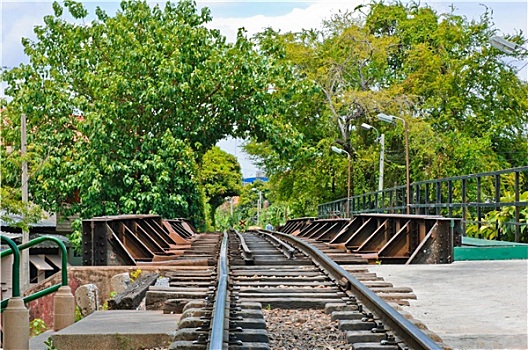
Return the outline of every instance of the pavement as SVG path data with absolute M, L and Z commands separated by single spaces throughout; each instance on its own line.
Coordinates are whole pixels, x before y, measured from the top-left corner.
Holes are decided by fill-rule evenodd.
M 409 300 L 411 305 L 402 308 L 412 314 L 414 318 L 421 321 L 431 330 L 440 336 L 444 342 L 454 349 L 515 349 L 524 350 L 528 349 L 528 260 L 505 260 L 501 261 L 457 261 L 451 264 L 439 265 L 369 265 L 369 271 L 374 272 L 396 287 L 411 287 L 418 300 Z
M 68 327 L 58 332 L 48 332 L 30 340 L 30 350 L 39 350 L 50 349 L 44 343 L 50 336 L 53 340 L 53 344 L 59 349 L 98 350 L 133 349 L 144 348 L 160 348 L 168 346 L 172 341 L 181 314 L 165 314 L 161 311 L 121 310 L 112 310 L 110 311 L 97 311 Z
M 410 306 L 401 307 L 443 339 L 444 343 L 455 349 L 509 349 L 528 350 L 528 260 L 502 260 L 500 261 L 458 261 L 451 264 L 435 265 L 369 265 L 368 269 L 397 287 L 411 287 L 417 300 L 409 300 Z M 170 334 L 176 330 L 176 325 L 180 315 L 165 315 L 155 311 L 105 311 L 94 313 L 81 321 L 53 335 L 54 340 L 60 348 L 75 349 L 114 349 L 139 345 L 163 346 L 171 339 Z M 41 340 L 32 339 L 30 349 L 41 350 L 46 348 L 43 343 L 51 334 L 42 335 Z

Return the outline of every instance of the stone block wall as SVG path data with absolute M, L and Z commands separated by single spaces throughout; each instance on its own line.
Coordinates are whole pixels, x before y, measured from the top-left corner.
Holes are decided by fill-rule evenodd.
M 80 286 L 91 283 L 96 285 L 99 291 L 100 305 L 110 298 L 110 294 L 112 291 L 111 280 L 114 275 L 127 272 L 129 273 L 138 270 L 137 266 L 97 266 L 93 267 L 68 267 L 68 283 L 74 295 L 77 288 Z M 50 330 L 53 326 L 53 298 L 56 293 L 53 293 L 28 303 L 28 305 L 31 320 L 38 318 L 42 319 Z M 57 273 L 47 279 L 42 283 L 26 291 L 25 296 L 52 286 L 61 282 L 61 274 Z M 154 272 L 162 274 L 166 271 L 176 270 L 174 267 L 151 267 L 140 267 L 141 272 Z

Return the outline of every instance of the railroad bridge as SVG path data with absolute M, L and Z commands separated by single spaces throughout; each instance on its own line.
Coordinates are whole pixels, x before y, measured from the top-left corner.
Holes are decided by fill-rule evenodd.
M 467 279 L 456 279 L 469 271 L 475 279 L 482 274 L 481 265 L 454 265 L 457 249 L 463 249 L 467 224 L 483 225 L 483 215 L 487 208 L 499 209 L 513 205 L 514 219 L 509 224 L 515 241 L 519 241 L 526 224 L 520 220 L 520 210 L 528 204 L 519 197 L 526 184 L 523 179 L 528 167 L 499 172 L 473 175 L 411 184 L 409 188 L 399 187 L 352 197 L 320 205 L 317 217 L 290 220 L 276 230 L 253 229 L 243 233 L 235 231 L 199 233 L 187 218 L 167 220 L 155 215 L 127 215 L 83 220 L 82 267 L 67 267 L 65 261 L 61 274 L 53 276 L 27 296 L 19 296 L 18 286 L 13 284 L 14 297 L 4 303 L 4 349 L 15 349 L 142 349 L 287 349 L 302 348 L 325 349 L 446 349 L 468 344 L 466 336 L 425 324 L 412 313 L 412 305 L 421 298 L 411 287 L 395 285 L 375 273 L 396 263 L 411 272 L 412 266 L 439 266 L 413 277 L 433 286 L 437 282 L 433 276 L 439 271 L 448 271 L 445 289 L 452 288 L 449 280 L 456 280 L 457 287 Z M 526 327 L 522 327 L 522 316 L 526 321 L 526 304 L 510 298 L 509 316 L 519 320 L 522 330 L 493 338 L 485 328 L 474 340 L 476 346 L 490 344 L 510 348 L 526 348 Z M 46 310 L 53 310 L 51 330 L 29 341 L 23 334 L 28 328 L 28 312 L 23 303 L 28 301 L 34 316 L 46 317 Z M 95 290 L 92 313 L 73 324 L 74 294 L 78 304 L 82 297 L 76 293 L 88 285 Z M 522 293 L 527 280 L 513 272 L 526 272 L 526 259 L 513 271 L 502 265 L 502 271 L 512 271 L 511 279 L 517 280 L 506 289 Z M 8 238 L 1 236 L 10 248 L 2 252 L 2 257 L 13 254 L 13 282 L 20 261 L 19 252 L 29 246 L 17 246 Z M 501 176 L 511 176 L 514 180 L 514 199 L 504 200 Z M 115 293 L 111 280 L 124 273 L 138 278 Z M 481 183 L 491 178 L 494 186 L 494 195 L 482 192 Z M 460 308 L 456 301 L 457 295 L 449 295 L 449 302 Z M 519 243 L 511 243 L 525 252 L 528 248 Z

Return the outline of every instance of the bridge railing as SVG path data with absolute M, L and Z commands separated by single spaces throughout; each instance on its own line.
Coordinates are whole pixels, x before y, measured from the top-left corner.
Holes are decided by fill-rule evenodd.
M 511 215 L 499 228 L 499 223 L 495 222 L 498 240 L 504 238 L 505 231 L 512 232 L 514 240 L 520 243 L 523 234 L 528 235 L 527 221 L 521 220 L 521 210 L 528 206 L 528 198 L 521 198 L 523 192 L 528 191 L 528 166 L 504 170 L 416 182 L 410 184 L 410 209 L 412 214 L 429 215 L 440 215 L 461 218 L 464 231 L 467 225 L 476 225 L 478 230 L 484 225 L 490 224 L 485 220 L 486 213 L 493 211 L 499 211 L 505 207 L 512 207 Z M 405 214 L 407 202 L 406 195 L 406 185 L 395 187 L 345 198 L 322 204 L 318 206 L 318 218 L 326 218 L 347 217 L 347 199 L 349 202 L 351 216 L 361 213 L 392 213 Z

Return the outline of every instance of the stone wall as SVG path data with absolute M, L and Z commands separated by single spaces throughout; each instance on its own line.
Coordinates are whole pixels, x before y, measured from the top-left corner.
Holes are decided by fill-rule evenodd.
M 139 268 L 136 266 L 97 266 L 93 267 L 68 267 L 68 283 L 74 295 L 77 288 L 82 285 L 91 283 L 96 285 L 99 291 L 100 305 L 110 298 L 111 288 L 111 279 L 114 275 L 126 272 L 130 273 L 140 269 L 142 273 L 147 272 L 154 272 L 162 274 L 167 271 L 174 271 L 178 267 L 143 267 Z M 31 320 L 38 318 L 42 319 L 50 330 L 53 326 L 53 298 L 56 293 L 53 293 L 28 303 Z M 52 286 L 61 283 L 61 274 L 60 272 L 45 280 L 44 282 L 28 290 L 24 295 L 28 295 Z

